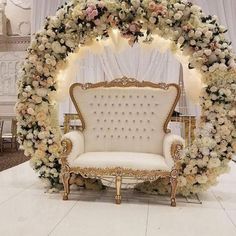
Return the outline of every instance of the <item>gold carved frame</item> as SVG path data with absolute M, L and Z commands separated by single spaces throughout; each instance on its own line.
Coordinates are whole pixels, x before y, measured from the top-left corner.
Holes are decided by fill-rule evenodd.
M 147 181 L 153 181 L 159 178 L 164 178 L 168 177 L 170 179 L 171 189 L 171 206 L 176 206 L 176 201 L 175 197 L 176 193 L 178 172 L 178 162 L 180 159 L 183 148 L 183 144 L 178 141 L 174 142 L 171 147 L 171 155 L 173 159 L 175 164 L 171 171 L 139 170 L 127 169 L 118 167 L 118 168 L 71 168 L 67 161 L 67 157 L 70 153 L 72 149 L 72 143 L 70 139 L 62 139 L 62 145 L 63 149 L 61 157 L 62 170 L 61 174 L 64 187 L 64 191 L 63 200 L 68 200 L 68 196 L 70 192 L 70 178 L 72 173 L 79 174 L 86 178 L 96 178 L 108 176 L 112 176 L 116 177 L 116 194 L 115 199 L 117 204 L 121 204 L 121 188 L 122 176 L 135 178 L 140 179 Z M 106 88 L 113 87 L 146 87 L 157 88 L 167 90 L 172 86 L 176 88 L 177 92 L 176 98 L 165 122 L 163 129 L 165 133 L 169 133 L 171 131 L 167 127 L 172 115 L 173 111 L 177 104 L 180 97 L 180 87 L 176 84 L 166 84 L 162 83 L 156 84 L 151 82 L 145 81 L 140 82 L 132 78 L 123 77 L 123 78 L 114 80 L 110 82 L 102 82 L 94 84 L 89 83 L 83 84 L 77 83 L 73 84 L 70 88 L 70 95 L 73 102 L 75 106 L 82 124 L 82 131 L 84 130 L 86 125 L 80 110 L 77 104 L 73 95 L 73 89 L 78 86 L 85 90 L 90 89 L 102 87 Z

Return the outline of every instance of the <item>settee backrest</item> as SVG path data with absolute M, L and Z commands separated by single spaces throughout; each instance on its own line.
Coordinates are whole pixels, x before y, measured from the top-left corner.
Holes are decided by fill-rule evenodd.
M 82 128 L 85 139 L 85 152 L 104 151 L 117 151 L 132 152 L 153 153 L 162 155 L 163 149 L 163 140 L 165 133 L 169 132 L 167 126 L 180 95 L 180 89 L 178 85 L 174 84 L 156 84 L 149 82 L 139 82 L 133 79 L 122 78 L 114 80 L 111 82 L 105 82 L 94 84 L 81 84 L 77 83 L 72 85 L 70 89 L 70 95 L 82 122 Z

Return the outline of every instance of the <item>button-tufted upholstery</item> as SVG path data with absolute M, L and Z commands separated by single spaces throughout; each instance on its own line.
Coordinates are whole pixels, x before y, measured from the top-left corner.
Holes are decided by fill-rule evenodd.
M 62 160 L 62 179 L 64 187 L 64 194 L 63 199 L 67 201 L 69 192 L 70 174 L 75 173 L 80 174 L 85 177 L 97 178 L 105 176 L 116 176 L 116 203 L 121 203 L 121 197 L 120 191 L 121 187 L 122 177 L 126 177 L 152 181 L 161 177 L 170 179 L 171 189 L 171 205 L 176 206 L 175 197 L 178 172 L 177 167 L 184 141 L 181 137 L 174 135 L 168 133 L 167 126 L 180 94 L 179 86 L 175 85 L 154 84 L 149 82 L 139 82 L 133 79 L 122 78 L 109 82 L 94 84 L 75 84 L 71 86 L 70 92 L 72 100 L 76 108 L 82 123 L 82 127 L 80 131 L 70 132 L 64 135 L 62 143 L 63 149 Z
M 96 88 L 83 90 L 79 85 L 73 88 L 72 93 L 74 100 L 80 111 L 84 119 L 85 123 L 84 137 L 85 139 L 85 152 L 98 152 L 115 151 L 132 152 L 153 153 L 163 155 L 163 150 L 164 124 L 171 110 L 177 95 L 178 90 L 174 87 L 171 87 L 167 90 L 156 88 L 138 88 L 134 87 L 130 88 L 121 88 L 117 87 L 111 88 Z

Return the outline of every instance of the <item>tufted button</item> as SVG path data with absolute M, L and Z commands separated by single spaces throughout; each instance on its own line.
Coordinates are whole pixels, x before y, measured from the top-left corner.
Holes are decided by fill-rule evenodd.
M 116 126 L 114 129 L 117 130 Z
M 107 122 L 106 118 L 105 120 L 104 118 L 104 122 Z
M 135 113 L 138 115 L 139 115 L 139 112 Z
M 128 103 L 126 103 L 125 105 L 127 108 L 128 104 Z
M 132 136 L 133 139 L 135 139 L 135 136 Z
M 104 105 L 106 108 L 107 104 L 107 103 L 105 103 Z
M 120 138 L 120 135 L 118 135 L 118 138 Z
M 110 94 L 109 96 L 108 94 L 108 98 L 111 98 Z
M 142 136 L 138 137 L 141 139 L 142 139 Z
M 137 95 L 137 98 L 139 98 L 139 95 Z
M 94 94 L 94 98 L 97 98 L 96 94 L 95 96 Z
M 113 107 L 114 105 L 112 102 L 111 106 Z
M 111 138 L 113 138 L 113 135 L 111 135 Z
M 101 98 L 104 98 L 104 95 L 101 95 Z
M 120 107 L 121 105 L 119 102 L 118 106 Z
M 123 95 L 122 98 L 125 98 L 125 95 Z
M 93 129 L 94 130 L 96 130 L 95 126 Z
M 124 128 L 122 128 L 122 131 L 124 131 Z
M 90 103 L 90 106 L 93 106 L 93 103 Z
M 144 115 L 148 114 L 146 113 L 148 112 L 144 112 Z
M 103 115 L 104 113 L 102 110 L 101 114 Z
M 126 114 L 124 113 L 126 112 L 122 112 L 122 115 Z
M 97 135 L 97 138 L 99 138 L 99 135 Z
M 129 98 L 132 98 L 132 95 L 129 95 Z
M 129 115 L 132 115 L 132 112 L 129 112 Z
M 117 98 L 118 98 L 118 95 L 114 96 Z
M 152 112 L 150 113 L 153 115 L 156 113 Z
M 97 123 L 98 122 L 101 120 L 97 119 Z
M 141 123 L 144 121 L 140 120 L 140 124 Z
M 133 123 L 135 123 L 135 120 L 133 120 Z
M 110 130 L 109 126 L 107 129 L 108 130 Z
M 156 130 L 152 128 L 152 131 L 154 131 Z
M 141 107 L 143 107 L 143 104 L 140 104 Z
M 150 139 L 149 135 L 147 138 L 148 139 Z
M 155 106 L 158 106 L 158 104 L 155 104 Z
M 95 112 L 94 110 L 94 114 L 97 114 L 96 110 Z
M 153 94 L 151 97 L 154 98 Z
M 136 127 L 136 131 L 139 131 L 138 127 L 137 129 Z
M 115 120 L 111 120 L 111 123 L 115 122 L 113 121 Z
M 143 131 L 146 132 L 146 128 L 144 128 Z
M 106 138 L 106 135 L 104 135 L 104 138 Z
M 125 136 L 125 140 L 126 139 L 129 137 Z
M 147 120 L 148 123 L 150 123 L 150 120 Z
M 122 122 L 120 121 L 122 120 L 118 120 L 118 123 Z
M 100 104 L 98 102 L 97 106 L 100 107 Z
M 101 130 L 103 130 L 102 126 L 100 129 Z
M 132 131 L 131 127 L 130 129 L 129 127 L 129 131 Z
M 149 108 L 150 106 L 150 104 L 146 104 L 148 105 Z
M 126 123 L 128 123 L 128 120 L 125 120 Z
M 109 110 L 108 114 L 110 115 L 111 113 Z
M 119 112 L 115 112 L 115 115 L 119 114 L 117 113 Z
M 145 100 L 147 97 L 145 94 L 144 96 Z
M 135 107 L 136 105 L 134 102 L 133 106 Z

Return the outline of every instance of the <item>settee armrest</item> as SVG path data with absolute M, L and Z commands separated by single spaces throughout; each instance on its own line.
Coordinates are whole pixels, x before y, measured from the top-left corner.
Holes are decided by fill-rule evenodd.
M 82 132 L 80 131 L 73 131 L 63 135 L 61 143 L 63 148 L 62 155 L 62 162 L 64 161 L 68 163 L 72 163 L 80 154 L 84 153 L 84 136 Z
M 176 168 L 177 161 L 180 160 L 180 159 L 182 155 L 185 142 L 183 138 L 177 135 L 171 134 L 167 134 L 166 136 L 165 134 L 163 145 L 163 154 L 165 158 L 165 160 L 168 166 L 172 168 Z

